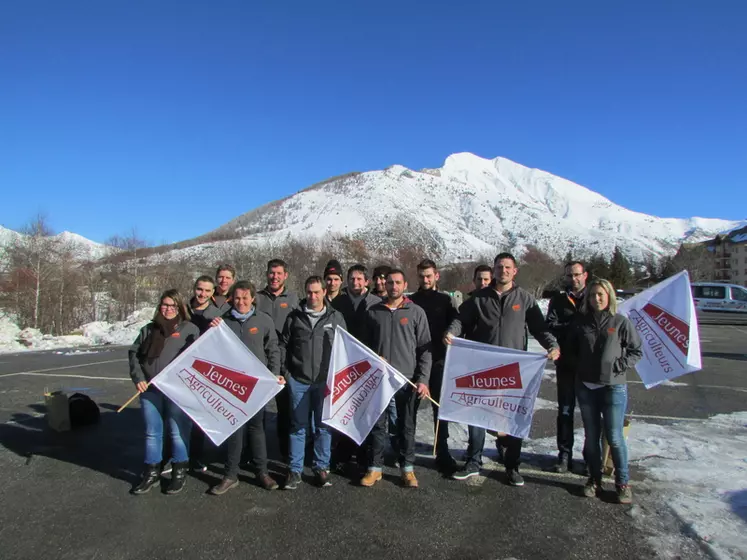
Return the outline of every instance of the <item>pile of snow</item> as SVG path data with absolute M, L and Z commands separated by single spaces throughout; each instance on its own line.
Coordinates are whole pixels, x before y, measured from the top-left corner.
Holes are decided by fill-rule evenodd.
M 660 534 L 652 538 L 652 545 L 659 550 L 666 548 L 671 550 L 673 537 L 656 517 L 662 509 L 667 509 L 690 534 L 718 556 L 747 559 L 747 411 L 715 416 L 705 421 L 680 422 L 669 425 L 650 424 L 638 421 L 632 423 L 628 443 L 630 464 L 641 468 L 647 481 L 633 485 L 646 490 L 634 495 L 635 501 L 655 516 L 643 514 L 639 516 L 640 522 L 650 531 L 659 529 Z M 553 457 L 558 452 L 555 437 L 526 441 L 524 451 Z M 577 429 L 573 454 L 581 458 L 583 446 L 583 429 Z M 683 533 L 679 538 L 688 539 Z
M 152 307 L 147 307 L 139 310 L 131 314 L 126 320 L 113 323 L 98 321 L 86 324 L 81 327 L 84 337 L 89 340 L 91 345 L 131 345 L 137 336 L 140 329 L 152 319 L 154 311 Z
M 137 311 L 128 316 L 126 320 L 112 323 L 100 321 L 89 323 L 80 327 L 81 334 L 61 336 L 43 335 L 39 330 L 31 328 L 21 330 L 16 324 L 13 317 L 7 316 L 0 316 L 0 353 L 12 353 L 26 351 L 52 350 L 62 348 L 71 348 L 106 345 L 130 345 L 136 338 L 140 329 L 151 320 L 153 313 L 153 307 L 148 307 Z

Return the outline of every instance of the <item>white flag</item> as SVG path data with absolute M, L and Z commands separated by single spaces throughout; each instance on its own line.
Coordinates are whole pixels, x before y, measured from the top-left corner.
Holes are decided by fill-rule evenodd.
M 221 323 L 218 327 L 212 327 L 150 382 L 182 409 L 205 433 L 218 446 L 264 407 L 283 387 L 277 379 L 225 324 Z
M 447 349 L 440 400 L 439 419 L 477 426 L 502 432 L 521 438 L 527 437 L 530 430 L 535 402 L 540 386 L 547 359 L 546 355 L 505 348 L 454 337 Z
M 408 381 L 405 377 L 346 331 L 338 326 L 336 330 L 328 373 L 327 394 L 324 403 L 322 421 L 327 425 L 348 436 L 360 445 L 365 439 L 388 405 L 394 394 Z
M 687 271 L 682 271 L 622 303 L 618 311 L 630 319 L 642 340 L 643 357 L 635 367 L 646 388 L 651 388 L 667 380 L 702 369 L 698 324 Z

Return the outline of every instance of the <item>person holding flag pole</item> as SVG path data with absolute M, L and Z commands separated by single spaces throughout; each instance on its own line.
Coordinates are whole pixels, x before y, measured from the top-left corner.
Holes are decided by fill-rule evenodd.
M 376 354 L 405 376 L 411 376 L 408 384 L 396 392 L 395 397 L 397 408 L 397 435 L 399 439 L 399 462 L 403 486 L 410 488 L 418 488 L 418 482 L 414 472 L 416 416 L 420 399 L 425 398 L 431 400 L 428 385 L 432 360 L 430 331 L 425 311 L 406 297 L 407 283 L 404 271 L 393 268 L 387 275 L 387 299 L 369 308 L 364 325 L 363 342 Z M 387 415 L 383 412 L 371 430 L 370 438 L 368 470 L 359 483 L 363 486 L 370 487 L 381 479 L 387 440 Z
M 452 322 L 444 336 L 444 343 L 450 345 L 454 337 L 464 335 L 467 339 L 511 349 L 527 350 L 527 329 L 548 352 L 547 357 L 556 361 L 561 355 L 556 339 L 549 331 L 537 302 L 531 294 L 513 283 L 518 270 L 514 256 L 509 253 L 500 253 L 495 257 L 493 280 L 488 287 L 478 290 L 460 307 L 458 316 Z M 469 441 L 464 468 L 453 474 L 452 479 L 463 480 L 478 475 L 482 462 L 486 429 L 469 425 Z M 521 438 L 505 435 L 500 443 L 506 449 L 504 459 L 508 483 L 513 486 L 524 486 L 524 479 L 518 472 L 522 442 Z

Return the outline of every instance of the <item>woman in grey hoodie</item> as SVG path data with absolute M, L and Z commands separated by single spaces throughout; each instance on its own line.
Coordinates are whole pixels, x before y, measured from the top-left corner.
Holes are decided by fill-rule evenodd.
M 628 484 L 628 454 L 623 432 L 624 419 L 627 405 L 627 370 L 633 367 L 642 357 L 641 340 L 634 326 L 628 318 L 617 313 L 617 302 L 613 286 L 607 280 L 597 279 L 589 284 L 581 313 L 577 317 L 571 329 L 567 357 L 576 372 L 576 393 L 585 431 L 585 454 L 590 476 L 584 488 L 584 496 L 593 497 L 601 491 L 602 473 L 602 453 L 600 440 L 603 432 L 609 444 L 615 469 L 615 485 L 619 503 L 627 504 L 632 502 L 632 493 Z

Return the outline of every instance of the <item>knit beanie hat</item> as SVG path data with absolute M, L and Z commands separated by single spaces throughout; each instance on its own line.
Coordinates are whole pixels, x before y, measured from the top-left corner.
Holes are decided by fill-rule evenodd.
M 323 277 L 326 278 L 329 274 L 337 275 L 341 278 L 343 278 L 342 266 L 338 260 L 333 259 L 328 262 L 324 271 Z
M 381 276 L 385 277 L 389 274 L 392 269 L 389 266 L 385 265 L 380 265 L 375 268 L 374 269 L 372 277 L 373 279 L 377 278 Z

